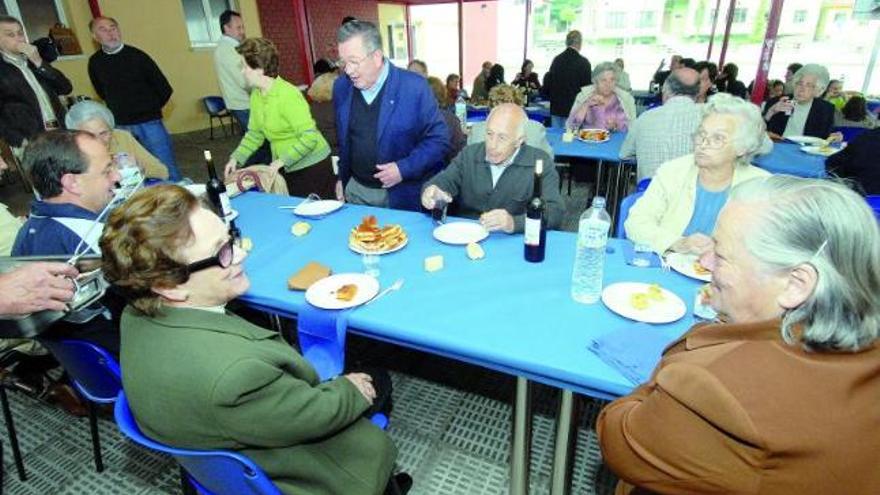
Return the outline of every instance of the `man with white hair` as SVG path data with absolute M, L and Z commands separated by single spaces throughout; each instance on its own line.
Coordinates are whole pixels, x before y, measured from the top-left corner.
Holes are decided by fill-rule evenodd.
M 830 80 L 828 70 L 823 66 L 815 64 L 806 64 L 798 70 L 793 77 L 794 93 L 792 98 L 785 96 L 778 97 L 767 101 L 764 117 L 767 122 L 767 130 L 779 136 L 787 137 L 796 136 L 810 136 L 825 139 L 831 137 L 834 124 L 835 107 L 821 97 Z M 834 137 L 839 137 L 838 133 L 834 133 Z
M 700 87 L 699 75 L 694 69 L 681 68 L 673 71 L 665 80 L 662 91 L 662 106 L 648 110 L 639 116 L 630 126 L 619 155 L 621 159 L 636 158 L 638 167 L 638 180 L 653 177 L 660 165 L 667 161 L 689 154 L 693 151 L 693 134 L 699 126 L 702 116 L 702 109 L 694 102 Z
M 421 202 L 425 209 L 434 209 L 438 201 L 458 204 L 457 215 L 478 219 L 488 231 L 523 232 L 525 211 L 533 192 L 536 161 L 543 160 L 542 196 L 547 206 L 546 215 L 548 228 L 559 228 L 563 217 L 564 205 L 559 192 L 558 175 L 548 154 L 540 149 L 524 144 L 527 116 L 521 107 L 511 103 L 505 103 L 493 108 L 487 120 L 485 141 L 466 146 L 446 169 L 428 181 L 422 191 Z
M 621 478 L 616 493 L 730 493 L 762 495 L 876 494 L 880 485 L 880 470 L 876 469 L 880 418 L 880 338 L 880 228 L 869 206 L 854 192 L 838 182 L 782 176 L 752 179 L 735 187 L 718 220 L 713 247 L 700 262 L 713 273 L 708 299 L 721 321 L 697 325 L 667 348 L 648 382 L 607 406 L 598 418 L 596 427 L 605 463 Z

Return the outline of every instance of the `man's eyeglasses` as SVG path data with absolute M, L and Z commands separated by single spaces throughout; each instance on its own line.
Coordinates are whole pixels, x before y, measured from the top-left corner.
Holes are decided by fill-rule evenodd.
M 711 149 L 716 149 L 724 147 L 728 141 L 726 136 L 718 134 L 712 134 L 710 135 L 703 132 L 695 132 L 692 136 L 694 147 L 701 146 Z
M 216 266 L 223 268 L 228 268 L 232 264 L 234 257 L 234 239 L 231 238 L 221 246 L 215 255 L 189 264 L 186 267 L 187 272 L 191 274 L 201 270 L 207 269 Z
M 375 51 L 375 50 L 368 53 L 363 57 L 357 60 L 348 61 L 341 59 L 337 60 L 335 64 L 340 70 L 345 71 L 348 66 L 355 71 L 359 69 L 361 63 L 372 55 Z

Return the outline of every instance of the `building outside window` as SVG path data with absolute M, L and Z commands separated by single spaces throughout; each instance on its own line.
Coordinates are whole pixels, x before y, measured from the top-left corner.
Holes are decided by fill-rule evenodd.
M 187 30 L 192 47 L 205 47 L 214 46 L 222 34 L 219 22 L 219 16 L 227 9 L 236 10 L 232 0 L 182 0 Z

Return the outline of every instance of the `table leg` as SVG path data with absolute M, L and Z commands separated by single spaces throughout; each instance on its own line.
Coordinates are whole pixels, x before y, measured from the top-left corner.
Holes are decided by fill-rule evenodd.
M 617 216 L 619 212 L 619 204 L 623 196 L 623 188 L 621 184 L 621 179 L 625 165 L 622 161 L 617 164 L 614 180 L 612 182 L 612 186 L 613 190 L 609 192 L 611 211 L 612 226 L 616 225 L 617 220 Z
M 529 462 L 531 424 L 532 416 L 529 383 L 527 379 L 522 377 L 517 377 L 515 402 L 514 403 L 514 417 L 512 449 L 510 463 L 510 495 L 524 495 L 528 493 L 529 487 Z
M 571 427 L 574 414 L 574 400 L 573 391 L 562 389 L 558 413 L 552 476 L 551 481 L 551 495 L 564 495 L 570 493 L 571 477 L 571 467 L 568 462 L 574 449 L 575 429 Z

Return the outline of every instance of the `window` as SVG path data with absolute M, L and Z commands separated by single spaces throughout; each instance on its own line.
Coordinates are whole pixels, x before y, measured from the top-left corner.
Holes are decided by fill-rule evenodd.
M 747 16 L 747 9 L 743 8 L 734 8 L 733 23 L 738 24 L 746 22 Z
M 67 24 L 61 0 L 0 0 L 0 12 L 21 20 L 28 39 L 32 41 L 49 35 L 49 30 L 57 23 Z
M 802 24 L 806 22 L 808 12 L 805 10 L 795 10 L 793 18 L 793 22 L 796 24 Z
M 625 27 L 625 12 L 609 12 L 606 18 L 606 29 L 621 29 Z
M 653 28 L 656 24 L 656 19 L 654 11 L 643 11 L 640 13 L 639 28 Z
M 235 10 L 231 0 L 182 0 L 187 29 L 192 47 L 213 46 L 222 34 L 219 22 L 219 16 L 227 9 Z

